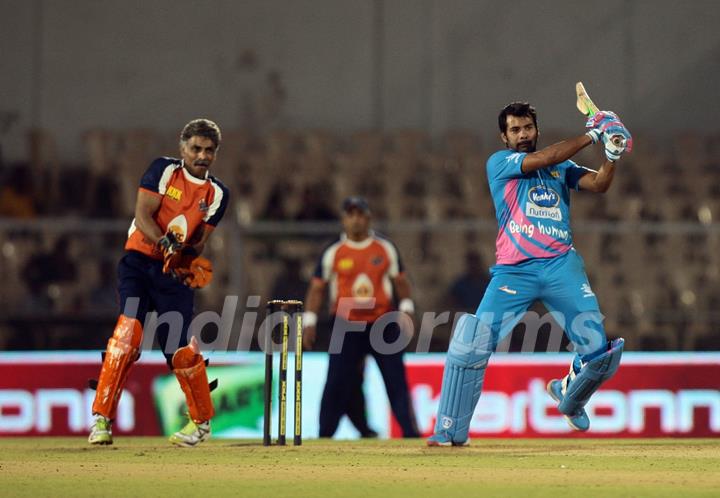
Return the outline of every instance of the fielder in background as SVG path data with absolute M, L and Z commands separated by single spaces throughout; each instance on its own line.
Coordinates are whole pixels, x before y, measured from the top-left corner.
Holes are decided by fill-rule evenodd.
M 186 397 L 190 419 L 186 426 L 169 438 L 172 443 L 182 446 L 195 446 L 210 436 L 210 420 L 214 413 L 204 361 L 194 336 L 188 345 L 187 330 L 193 316 L 194 290 L 208 285 L 212 276 L 212 264 L 200 255 L 210 235 L 222 217 L 228 204 L 228 188 L 207 173 L 215 159 L 221 139 L 220 130 L 215 123 L 206 119 L 196 119 L 186 125 L 180 135 L 180 159 L 164 157 L 154 160 L 140 181 L 134 219 L 130 227 L 124 255 L 118 266 L 120 316 L 106 350 L 92 408 L 94 419 L 89 437 L 90 444 L 112 444 L 111 426 L 123 388 L 132 364 L 139 359 L 146 314 L 152 311 L 171 317 L 183 317 L 181 334 L 171 334 L 170 326 L 160 326 L 155 333 L 170 368 L 175 374 Z
M 317 316 L 322 304 L 325 290 L 328 285 L 334 324 L 329 347 L 330 354 L 327 378 L 321 402 L 319 436 L 333 437 L 343 414 L 353 411 L 353 394 L 361 388 L 362 374 L 360 367 L 368 354 L 374 357 L 381 372 L 392 409 L 405 437 L 419 437 L 409 394 L 402 351 L 379 351 L 371 346 L 371 330 L 375 322 L 389 312 L 396 311 L 393 304 L 393 286 L 399 303 L 399 311 L 409 315 L 414 314 L 414 304 L 411 298 L 411 287 L 404 273 L 399 254 L 394 244 L 370 230 L 371 213 L 365 198 L 349 197 L 342 204 L 342 224 L 345 231 L 338 240 L 327 247 L 322 254 L 306 296 L 306 311 L 304 315 L 304 347 L 311 350 L 316 337 Z M 397 321 L 388 324 L 382 334 L 383 343 L 393 345 L 400 339 L 401 329 Z M 410 322 L 411 318 L 401 315 Z
M 510 332 L 535 300 L 541 300 L 572 342 L 576 353 L 567 377 L 549 382 L 547 390 L 572 428 L 581 432 L 589 429 L 589 420 L 584 408 L 590 397 L 618 368 L 624 342 L 622 338 L 607 342 L 597 299 L 588 282 L 583 261 L 573 247 L 569 217 L 570 189 L 604 193 L 611 186 L 616 163 L 632 138 L 614 113 L 600 112 L 588 121 L 588 133 L 536 151 L 538 130 L 536 110 L 527 103 L 515 102 L 505 107 L 499 115 L 500 136 L 507 148 L 491 155 L 487 162 L 487 176 L 499 227 L 496 243 L 496 265 L 491 268 L 491 280 L 476 313 L 464 315 L 458 320 L 448 350 L 434 435 L 427 440 L 429 446 L 467 445 L 470 422 L 479 398 L 488 361 L 497 344 Z M 597 171 L 580 166 L 569 160 L 580 150 L 599 141 L 604 142 L 606 159 Z

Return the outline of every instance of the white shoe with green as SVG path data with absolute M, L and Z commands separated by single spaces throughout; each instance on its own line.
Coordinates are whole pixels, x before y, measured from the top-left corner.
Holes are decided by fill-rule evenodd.
M 107 418 L 102 415 L 94 414 L 94 419 L 91 427 L 91 431 L 87 441 L 91 444 L 98 445 L 110 445 L 113 443 L 111 426 L 112 422 Z
M 210 437 L 210 421 L 200 423 L 196 423 L 192 420 L 189 420 L 187 424 L 179 431 L 170 436 L 169 441 L 176 445 L 184 447 L 193 447 L 206 440 Z

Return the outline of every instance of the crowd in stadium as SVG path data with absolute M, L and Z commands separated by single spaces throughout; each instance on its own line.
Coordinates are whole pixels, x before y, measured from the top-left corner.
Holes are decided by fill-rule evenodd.
M 343 134 L 321 130 L 275 131 L 260 136 L 244 131 L 227 130 L 213 172 L 231 188 L 234 203 L 228 219 L 242 239 L 242 289 L 225 273 L 233 259 L 215 257 L 219 278 L 200 300 L 204 309 L 220 308 L 225 294 L 272 296 L 273 288 L 287 280 L 306 281 L 325 240 L 333 239 L 333 228 L 310 234 L 285 231 L 283 224 L 268 232 L 253 231 L 259 222 L 328 223 L 337 219 L 340 200 L 349 194 L 367 197 L 375 220 L 398 244 L 415 287 L 419 311 L 470 310 L 480 297 L 461 302 L 453 291 L 456 280 L 494 262 L 494 214 L 485 176 L 485 159 L 500 143 L 495 137 L 482 137 L 460 129 L 434 138 L 422 131 L 406 129 L 381 133 L 369 130 Z M 720 172 L 715 161 L 720 145 L 718 138 L 679 133 L 670 140 L 637 135 L 635 150 L 624 159 L 615 183 L 606 196 L 572 195 L 574 238 L 590 273 L 590 278 L 605 313 L 608 334 L 628 338 L 628 347 L 639 350 L 699 349 L 718 348 L 720 339 L 715 331 L 720 319 L 720 258 L 715 250 L 720 235 L 707 227 L 720 218 Z M 159 150 L 176 157 L 177 137 L 152 130 L 95 130 L 85 133 L 83 159 L 76 164 L 57 163 L 54 138 L 44 132 L 32 132 L 27 162 L 2 165 L 0 199 L 2 278 L 11 284 L 2 289 L 3 301 L 9 303 L 0 322 L 5 347 L 83 348 L 92 346 L 85 339 L 94 317 L 114 314 L 114 267 L 132 215 L 138 178 Z M 24 315 L 47 316 L 42 331 L 68 323 L 65 333 L 31 334 L 25 327 Z M 220 230 L 210 250 L 227 253 L 235 244 L 230 229 Z M 80 217 L 102 222 L 94 228 L 64 231 L 58 228 Z M 432 347 L 443 351 L 447 343 L 447 331 L 438 331 Z M 22 222 L 53 219 L 51 230 Z M 541 144 L 553 143 L 558 136 L 543 132 L 541 122 Z M 587 165 L 595 163 L 593 156 L 585 155 Z M 96 332 L 101 344 L 105 329 Z

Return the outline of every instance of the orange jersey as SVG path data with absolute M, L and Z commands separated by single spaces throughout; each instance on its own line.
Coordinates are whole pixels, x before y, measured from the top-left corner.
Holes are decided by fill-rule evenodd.
M 353 321 L 374 321 L 385 313 L 393 310 L 393 291 L 391 279 L 399 275 L 403 270 L 398 251 L 390 241 L 372 233 L 367 239 L 361 242 L 350 241 L 344 235 L 336 242 L 330 245 L 323 253 L 318 264 L 314 277 L 329 283 L 329 293 L 331 301 L 331 311 L 339 317 Z
M 201 226 L 206 226 L 210 229 L 214 228 L 223 216 L 229 200 L 229 190 L 220 182 L 209 174 L 205 180 L 194 177 L 182 166 L 182 160 L 164 157 L 154 160 L 140 181 L 140 189 L 160 197 L 161 205 L 152 217 L 164 233 L 171 227 L 181 241 L 190 241 Z M 156 259 L 162 259 L 162 255 L 154 244 L 146 238 L 136 226 L 134 218 L 127 235 L 129 236 L 124 249 L 137 251 Z

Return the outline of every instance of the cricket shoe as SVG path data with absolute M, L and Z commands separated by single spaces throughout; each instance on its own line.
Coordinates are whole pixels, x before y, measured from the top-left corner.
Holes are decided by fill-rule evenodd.
M 112 424 L 110 420 L 102 415 L 98 414 L 94 414 L 94 418 L 91 427 L 91 431 L 87 441 L 91 444 L 98 445 L 109 445 L 113 444 L 111 425 Z
M 584 408 L 579 408 L 576 412 L 570 415 L 563 414 L 568 424 L 575 430 L 583 432 L 588 430 L 590 426 L 590 420 Z M 551 397 L 557 402 L 560 403 L 564 396 L 562 382 L 562 380 L 556 379 L 551 381 L 546 385 L 546 390 Z
M 205 440 L 209 439 L 211 431 L 210 428 L 210 421 L 200 423 L 196 423 L 192 420 L 189 420 L 187 424 L 179 431 L 170 436 L 169 441 L 177 446 L 188 447 L 194 447 Z
M 442 433 L 434 434 L 429 438 L 426 441 L 427 446 L 432 447 L 447 447 L 456 446 L 460 447 L 465 446 L 469 446 L 469 439 L 462 442 L 453 441 L 452 438 L 445 433 L 441 432 Z

